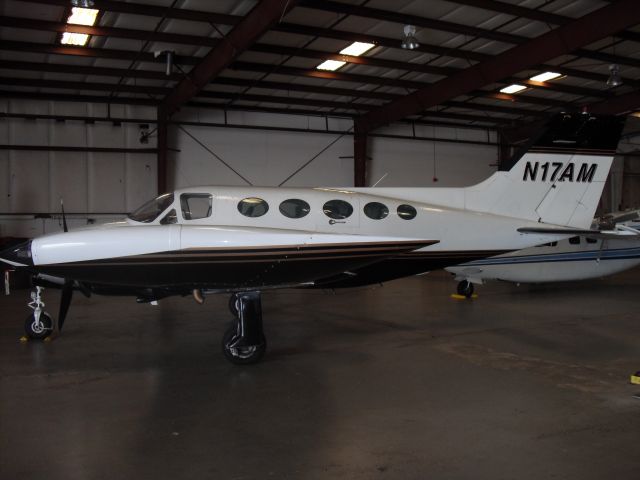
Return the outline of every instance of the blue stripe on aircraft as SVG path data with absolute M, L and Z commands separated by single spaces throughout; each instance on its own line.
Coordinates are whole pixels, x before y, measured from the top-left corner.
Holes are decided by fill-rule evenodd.
M 464 266 L 498 265 L 507 264 L 532 263 L 555 262 L 581 261 L 598 260 L 616 260 L 640 258 L 640 248 L 626 248 L 624 249 L 594 250 L 590 251 L 568 252 L 552 254 L 529 255 L 509 257 L 494 257 L 465 263 Z

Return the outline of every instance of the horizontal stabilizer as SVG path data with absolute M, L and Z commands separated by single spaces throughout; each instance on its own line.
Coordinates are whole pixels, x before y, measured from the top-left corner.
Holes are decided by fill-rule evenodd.
M 528 234 L 555 234 L 564 236 L 568 235 L 577 236 L 585 236 L 590 238 L 599 239 L 633 240 L 637 241 L 640 240 L 640 231 L 623 225 L 618 225 L 615 230 L 598 230 L 582 229 L 560 228 L 549 228 L 527 227 L 519 228 L 517 232 Z

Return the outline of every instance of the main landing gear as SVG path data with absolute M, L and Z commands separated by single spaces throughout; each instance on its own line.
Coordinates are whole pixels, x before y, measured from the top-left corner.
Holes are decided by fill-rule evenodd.
M 34 292 L 31 292 L 31 301 L 28 305 L 34 312 L 28 316 L 25 322 L 25 330 L 26 334 L 29 339 L 42 340 L 51 335 L 53 331 L 53 321 L 50 315 L 44 311 L 45 304 L 42 300 L 42 295 L 43 287 L 38 286 Z
M 462 296 L 469 298 L 473 297 L 474 289 L 473 283 L 467 280 L 463 280 L 458 283 L 457 288 L 457 293 Z
M 232 325 L 225 333 L 222 340 L 222 349 L 225 356 L 231 363 L 243 365 L 257 363 L 262 359 L 266 350 L 266 339 L 263 332 L 262 323 L 261 298 L 259 291 L 233 294 L 229 302 L 229 308 L 236 318 Z

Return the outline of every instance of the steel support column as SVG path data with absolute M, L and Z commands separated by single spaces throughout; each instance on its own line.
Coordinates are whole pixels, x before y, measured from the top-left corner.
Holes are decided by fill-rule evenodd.
M 367 137 L 366 133 L 359 132 L 356 130 L 354 137 L 354 187 L 366 187 L 366 174 L 367 152 Z
M 168 141 L 167 137 L 168 121 L 166 110 L 162 105 L 157 108 L 157 194 L 159 195 L 167 191 L 168 152 Z

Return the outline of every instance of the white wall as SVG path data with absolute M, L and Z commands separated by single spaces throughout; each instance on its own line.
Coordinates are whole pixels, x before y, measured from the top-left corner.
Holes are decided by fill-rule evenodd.
M 368 155 L 371 159 L 368 165 L 367 181 L 370 186 L 387 173 L 380 186 L 463 186 L 479 182 L 496 170 L 497 147 L 489 146 L 423 141 L 404 139 L 369 137 Z M 187 131 L 253 184 L 261 186 L 276 186 L 340 136 L 336 134 L 299 133 L 207 127 L 183 126 Z M 181 151 L 171 155 L 171 178 L 177 187 L 197 184 L 246 185 L 244 181 L 193 139 L 179 129 L 171 127 L 170 144 Z M 289 181 L 286 186 L 329 186 L 344 187 L 353 186 L 353 136 L 345 135 Z M 319 129 L 325 129 L 325 120 L 321 118 L 238 112 L 229 112 L 227 119 L 230 124 L 253 125 Z M 495 134 L 488 135 L 486 131 L 416 126 L 416 136 L 484 142 L 496 142 Z M 223 112 L 192 109 L 181 113 L 180 120 L 218 123 L 224 122 Z M 409 136 L 413 133 L 410 125 L 399 125 L 392 128 L 380 129 L 380 133 Z M 335 131 L 348 131 L 352 126 L 349 120 L 329 119 L 329 129 Z M 438 182 L 433 182 L 434 152 Z
M 58 214 L 60 197 L 64 198 L 66 211 L 79 213 L 68 217 L 71 226 L 85 225 L 88 220 L 105 221 L 114 217 L 104 214 L 129 212 L 156 195 L 156 159 L 154 154 L 0 151 L 0 236 L 32 236 L 59 229 L 59 218 L 43 219 L 5 215 L 21 213 Z M 316 159 L 287 182 L 286 186 L 335 186 L 348 187 L 353 185 L 353 136 L 332 134 L 288 132 L 200 126 L 182 126 L 208 149 L 205 149 L 174 124 L 169 129 L 169 147 L 176 150 L 169 154 L 168 188 L 203 184 L 226 185 L 247 185 L 244 181 L 206 150 L 211 150 L 256 186 L 276 186 L 317 154 Z M 434 142 L 369 137 L 368 181 L 370 185 L 388 173 L 379 186 L 459 186 L 473 184 L 489 176 L 496 169 L 497 147 L 438 142 Z M 148 145 L 140 144 L 138 123 L 130 123 L 114 126 L 110 123 L 86 124 L 80 121 L 66 121 L 5 119 L 0 122 L 0 144 L 13 144 L 138 148 L 155 147 L 155 136 L 151 137 Z M 15 100 L 0 101 L 0 109 L 5 112 L 56 115 L 107 116 L 106 105 Z M 325 129 L 325 118 L 266 114 L 251 112 L 228 112 L 227 119 L 230 124 L 313 129 Z M 416 126 L 416 135 L 420 136 L 479 141 L 496 140 L 484 131 Z M 204 109 L 184 109 L 174 119 L 195 122 L 224 123 L 222 111 Z M 116 106 L 111 109 L 112 118 L 155 119 L 154 108 Z M 351 120 L 330 118 L 328 129 L 343 132 L 352 128 Z M 398 125 L 379 132 L 399 135 L 411 135 L 410 125 Z M 438 182 L 433 183 L 434 152 Z
M 41 213 L 60 213 L 60 198 L 64 199 L 65 211 L 84 214 L 72 216 L 70 223 L 76 225 L 86 224 L 88 218 L 100 219 L 111 218 L 99 214 L 112 213 L 120 217 L 156 194 L 156 154 L 85 152 L 63 152 L 0 150 L 0 214 Z M 123 123 L 119 127 L 109 123 L 87 124 L 83 121 L 58 122 L 47 120 L 2 119 L 0 123 L 0 144 L 16 145 L 128 148 L 155 147 L 155 137 L 146 146 L 139 143 L 139 129 L 137 124 Z M 0 105 L 1 112 L 50 115 L 107 116 L 107 106 L 102 104 L 69 103 L 2 99 Z M 2 215 L 0 219 L 0 236 L 30 236 L 57 228 L 57 221 L 33 221 L 31 217 L 21 217 Z M 113 105 L 110 116 L 125 118 L 156 118 L 154 109 Z

